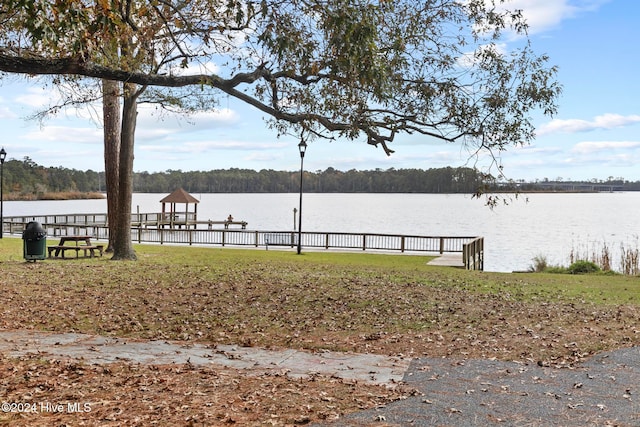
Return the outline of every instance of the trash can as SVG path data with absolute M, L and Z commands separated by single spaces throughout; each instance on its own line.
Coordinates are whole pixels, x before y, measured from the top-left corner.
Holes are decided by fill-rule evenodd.
M 39 222 L 33 221 L 28 223 L 22 235 L 23 241 L 23 255 L 26 261 L 33 260 L 34 262 L 37 260 L 44 260 L 46 257 L 46 232 Z

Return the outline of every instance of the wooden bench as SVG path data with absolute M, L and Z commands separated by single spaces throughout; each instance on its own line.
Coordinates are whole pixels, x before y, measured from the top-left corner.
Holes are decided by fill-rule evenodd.
M 241 226 L 242 229 L 246 229 L 246 228 L 248 224 L 246 221 L 213 221 L 209 220 L 208 222 L 207 220 L 208 228 L 210 229 L 214 228 L 211 226 L 216 225 L 224 225 L 224 229 L 228 229 L 230 225 L 237 225 Z
M 95 256 L 95 251 L 98 251 L 100 256 L 103 256 L 103 251 L 104 245 L 80 245 L 76 246 L 60 245 L 56 245 L 54 246 L 48 246 L 48 254 L 49 258 L 55 257 L 59 257 L 65 259 L 65 252 L 71 250 L 75 250 L 76 254 L 76 258 L 79 258 L 79 252 L 83 250 L 83 255 L 85 258 L 89 254 L 90 258 Z
M 264 233 L 264 240 L 267 250 L 269 246 L 287 246 L 294 247 L 297 243 L 297 239 L 298 237 L 296 232 L 274 232 L 270 233 Z

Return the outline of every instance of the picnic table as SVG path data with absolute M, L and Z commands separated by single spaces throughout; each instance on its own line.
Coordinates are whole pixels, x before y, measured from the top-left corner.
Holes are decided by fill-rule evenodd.
M 91 236 L 85 235 L 70 235 L 66 236 L 61 236 L 59 244 L 52 246 L 48 246 L 48 254 L 49 258 L 55 257 L 56 258 L 65 258 L 65 251 L 75 251 L 77 259 L 78 258 L 81 251 L 82 251 L 84 257 L 94 257 L 97 250 L 101 257 L 103 254 L 103 249 L 104 245 L 95 245 L 91 243 Z M 68 245 L 64 243 L 73 243 Z

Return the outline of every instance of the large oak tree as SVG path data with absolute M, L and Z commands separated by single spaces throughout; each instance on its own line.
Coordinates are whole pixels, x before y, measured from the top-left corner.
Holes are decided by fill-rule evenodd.
M 536 55 L 527 38 L 527 26 L 519 11 L 504 11 L 502 1 L 480 0 L 260 0 L 71 0 L 54 2 L 47 0 L 4 0 L 0 16 L 0 71 L 35 75 L 70 76 L 121 82 L 122 116 L 117 179 L 118 196 L 114 258 L 135 258 L 129 238 L 136 103 L 144 91 L 162 92 L 163 102 L 185 109 L 215 108 L 217 98 L 231 96 L 256 108 L 272 119 L 269 124 L 282 133 L 303 134 L 305 138 L 358 139 L 392 153 L 394 139 L 400 134 L 413 134 L 465 145 L 474 153 L 486 152 L 498 159 L 500 151 L 534 139 L 533 113 L 554 114 L 560 89 L 555 79 L 556 70 L 545 55 Z M 505 33 L 512 41 L 508 51 L 501 42 Z

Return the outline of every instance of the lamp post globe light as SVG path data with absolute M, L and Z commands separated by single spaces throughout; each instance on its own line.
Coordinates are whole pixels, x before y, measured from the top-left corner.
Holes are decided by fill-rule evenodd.
M 297 250 L 297 254 L 301 254 L 301 239 L 302 217 L 302 205 L 303 183 L 303 165 L 304 157 L 307 147 L 306 143 L 303 138 L 298 145 L 301 160 L 300 175 L 300 194 L 298 214 L 298 235 Z
M 0 239 L 3 238 L 4 219 L 3 214 L 3 170 L 5 159 L 7 154 L 3 146 L 0 150 Z

